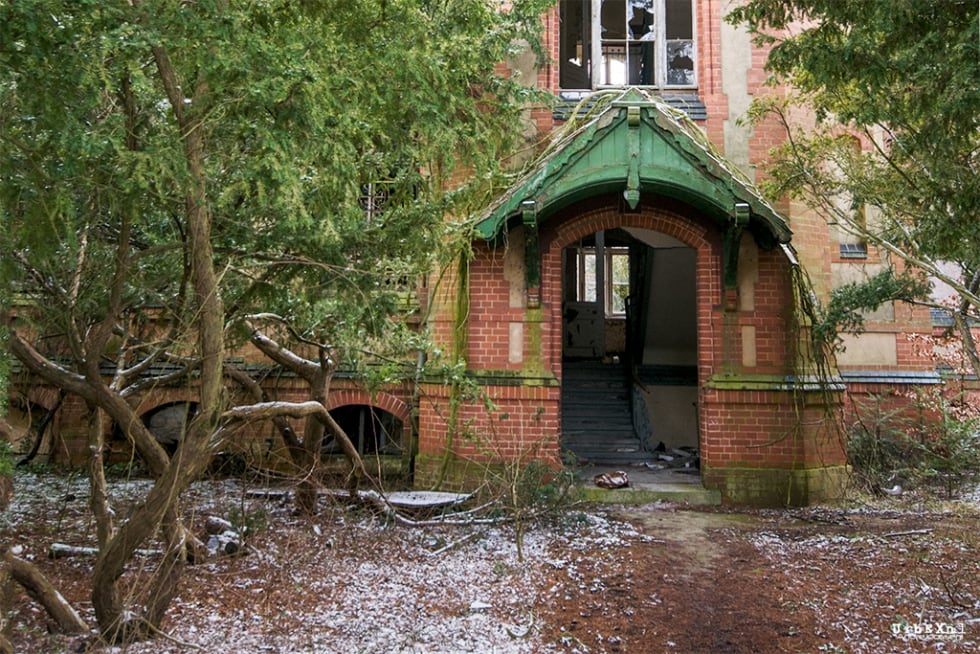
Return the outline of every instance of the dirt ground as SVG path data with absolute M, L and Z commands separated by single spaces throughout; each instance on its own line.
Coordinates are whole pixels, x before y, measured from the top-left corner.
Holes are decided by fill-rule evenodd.
M 980 643 L 980 508 L 976 501 L 939 503 L 900 498 L 853 503 L 846 508 L 751 511 L 693 508 L 661 503 L 636 507 L 576 506 L 558 519 L 534 526 L 525 538 L 525 560 L 517 559 L 513 530 L 507 525 L 406 527 L 348 507 L 328 507 L 313 519 L 294 517 L 287 501 L 256 497 L 234 482 L 209 482 L 196 486 L 185 503 L 193 525 L 214 514 L 253 526 L 246 556 L 220 557 L 188 569 L 169 616 L 166 638 L 109 649 L 93 637 L 52 634 L 49 618 L 17 587 L 9 593 L 6 633 L 18 652 L 423 652 L 672 652 L 684 653 L 815 652 L 973 652 Z M 95 625 L 89 601 L 92 560 L 83 558 L 51 559 L 46 556 L 51 543 L 91 544 L 93 525 L 87 516 L 85 480 L 33 476 L 19 476 L 14 503 L 0 518 L 0 548 L 16 546 L 53 581 L 89 624 Z M 121 510 L 147 486 L 130 481 L 114 489 Z M 153 557 L 138 561 L 132 586 L 153 569 Z
M 593 585 L 564 582 L 564 593 L 546 618 L 548 639 L 579 644 L 579 651 L 730 653 L 767 652 L 858 652 L 975 651 L 980 638 L 980 539 L 976 514 L 876 510 L 865 512 L 814 509 L 794 511 L 717 512 L 656 505 L 615 511 L 615 516 L 636 525 L 643 536 L 626 551 L 595 553 Z M 950 635 L 905 633 L 917 626 L 934 632 L 948 629 Z

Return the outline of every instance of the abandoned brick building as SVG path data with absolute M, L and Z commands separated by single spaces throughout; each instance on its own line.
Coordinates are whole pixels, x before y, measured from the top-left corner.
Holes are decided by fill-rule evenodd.
M 537 67 L 532 56 L 510 64 L 529 83 L 554 94 L 556 105 L 528 109 L 528 126 L 553 140 L 524 176 L 474 219 L 474 258 L 432 287 L 430 328 L 436 340 L 450 347 L 458 328 L 460 296 L 466 305 L 464 351 L 469 374 L 497 407 L 490 413 L 478 402 L 451 409 L 453 386 L 424 379 L 414 420 L 409 385 L 371 394 L 340 378 L 334 385 L 329 407 L 364 449 L 379 452 L 407 443 L 417 487 L 465 477 L 468 462 L 490 458 L 621 465 L 645 461 L 656 448 L 698 453 L 701 484 L 729 502 L 762 504 L 805 503 L 837 495 L 845 477 L 846 459 L 836 420 L 847 386 L 865 393 L 938 380 L 931 363 L 914 355 L 909 335 L 933 330 L 928 309 L 887 305 L 870 317 L 863 335 L 850 337 L 831 369 L 817 364 L 806 345 L 806 316 L 800 314 L 798 297 L 811 284 L 818 296 L 884 265 L 875 252 L 791 202 L 767 203 L 752 185 L 782 133 L 775 124 L 750 127 L 739 122 L 754 97 L 779 90 L 763 86 L 766 52 L 752 44 L 746 32 L 723 21 L 727 2 L 687 0 L 572 0 L 557 2 L 543 20 L 550 63 Z M 171 438 L 194 399 L 187 389 L 167 389 L 145 399 L 145 419 Z M 71 446 L 71 407 L 64 409 L 51 430 L 53 456 L 80 457 L 86 438 Z M 51 390 L 14 388 L 14 416 L 40 415 L 54 402 Z

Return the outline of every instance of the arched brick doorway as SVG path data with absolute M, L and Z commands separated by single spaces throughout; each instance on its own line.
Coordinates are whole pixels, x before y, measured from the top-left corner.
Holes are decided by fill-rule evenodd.
M 687 209 L 667 200 L 642 206 L 639 211 L 624 213 L 615 197 L 572 206 L 554 218 L 543 238 L 542 268 L 546 278 L 553 278 L 551 267 L 560 268 L 560 285 L 543 291 L 544 298 L 561 306 L 562 446 L 567 459 L 603 465 L 641 464 L 696 473 L 699 460 L 698 387 L 699 346 L 698 305 L 702 300 L 710 307 L 710 297 L 699 295 L 699 255 L 710 265 L 711 256 L 706 234 L 710 228 L 679 212 Z M 701 284 L 708 293 L 713 286 L 707 278 Z
M 467 317 L 471 331 L 466 347 L 469 367 L 495 402 L 508 402 L 507 415 L 521 418 L 493 424 L 493 441 L 518 454 L 527 443 L 546 453 L 558 448 L 554 433 L 562 434 L 571 355 L 604 361 L 610 353 L 604 324 L 600 336 L 586 334 L 568 350 L 566 265 L 572 256 L 567 248 L 596 248 L 598 234 L 656 250 L 656 238 L 669 237 L 688 247 L 686 272 L 675 277 L 694 289 L 693 297 L 670 287 L 659 289 L 675 302 L 684 296 L 695 313 L 694 330 L 678 328 L 651 336 L 652 322 L 642 330 L 642 345 L 623 351 L 655 365 L 674 356 L 679 365 L 690 368 L 696 394 L 701 480 L 708 489 L 717 489 L 725 501 L 762 504 L 801 503 L 832 495 L 844 472 L 843 448 L 832 432 L 839 404 L 832 378 L 810 379 L 804 321 L 796 311 L 798 293 L 806 293 L 792 248 L 790 227 L 731 164 L 716 155 L 696 129 L 641 91 L 631 89 L 614 98 L 550 150 L 480 218 L 475 228 L 485 241 L 477 247 L 468 278 L 472 280 Z M 420 452 L 437 452 L 444 441 L 438 429 L 446 398 L 433 392 L 432 411 L 422 414 Z M 646 286 L 645 304 L 655 311 L 655 287 Z M 693 352 L 684 352 L 681 335 L 694 344 Z M 555 413 L 560 422 L 552 433 L 550 421 Z M 604 307 L 592 320 L 605 321 Z

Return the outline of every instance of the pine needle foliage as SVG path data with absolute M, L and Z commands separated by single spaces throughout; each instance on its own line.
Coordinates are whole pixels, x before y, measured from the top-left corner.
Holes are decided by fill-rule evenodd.
M 301 333 L 320 342 L 364 344 L 366 339 L 383 337 L 408 285 L 432 265 L 452 236 L 444 217 L 467 199 L 470 189 L 499 174 L 499 161 L 518 144 L 520 113 L 533 98 L 532 84 L 499 72 L 498 65 L 529 43 L 537 47 L 543 0 L 523 0 L 503 6 L 488 0 L 349 0 L 175 3 L 165 0 L 39 0 L 0 4 L 0 228 L 3 283 L 39 309 L 21 317 L 35 319 L 44 333 L 67 335 L 101 319 L 109 303 L 107 283 L 123 221 L 130 225 L 131 254 L 122 309 L 133 313 L 151 308 L 176 326 L 189 326 L 184 194 L 190 175 L 175 110 L 195 111 L 204 134 L 208 208 L 213 218 L 213 248 L 229 322 L 239 313 L 273 312 L 289 319 Z M 152 57 L 161 49 L 168 51 L 189 106 L 171 107 Z M 367 188 L 378 189 L 384 208 L 365 218 Z
M 943 282 L 953 289 L 953 301 L 944 306 L 964 326 L 980 318 L 980 141 L 980 20 L 977 3 L 970 0 L 871 0 L 841 3 L 833 0 L 751 0 L 730 13 L 728 21 L 748 26 L 758 44 L 769 48 L 767 67 L 774 83 L 788 85 L 789 97 L 762 96 L 750 111 L 750 121 L 780 120 L 789 139 L 773 152 L 765 188 L 773 197 L 797 197 L 823 214 L 841 230 L 864 239 L 900 269 Z M 909 285 L 881 284 L 872 279 L 864 291 L 877 293 L 882 302 L 899 298 L 939 306 L 927 292 L 908 298 Z M 815 126 L 797 120 L 799 107 L 817 118 Z M 976 372 L 980 374 L 980 359 L 971 345 Z

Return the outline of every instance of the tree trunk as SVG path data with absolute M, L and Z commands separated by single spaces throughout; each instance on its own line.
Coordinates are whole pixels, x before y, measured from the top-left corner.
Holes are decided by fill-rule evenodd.
M 59 389 L 57 399 L 47 412 L 37 428 L 37 433 L 30 450 L 16 465 L 21 466 L 28 464 L 36 457 L 40 450 L 45 434 L 53 419 L 63 402 L 67 394 L 63 389 Z
M 165 520 L 168 548 L 175 543 L 181 545 L 179 552 L 166 551 L 165 560 L 169 555 L 185 557 L 183 546 L 187 544 L 182 527 L 176 518 L 176 501 L 191 482 L 202 473 L 208 464 L 210 452 L 207 438 L 184 439 L 163 476 L 157 480 L 145 499 L 132 513 L 127 521 L 118 528 L 115 535 L 102 550 L 94 567 L 93 580 L 93 605 L 101 633 L 110 642 L 117 643 L 146 636 L 159 627 L 158 621 L 173 595 L 177 578 L 154 582 L 164 594 L 158 599 L 152 601 L 153 615 L 148 612 L 141 616 L 129 617 L 119 591 L 118 582 L 138 546 L 151 537 Z M 180 565 L 167 568 L 167 574 L 179 575 Z
M 305 514 L 311 514 L 316 511 L 320 481 L 318 473 L 321 460 L 325 429 L 325 422 L 315 419 L 306 420 L 303 441 L 304 459 L 301 463 L 304 473 L 296 493 L 295 499 L 296 509 Z M 332 373 L 321 365 L 309 381 L 310 387 L 310 399 L 326 407 L 326 403 L 329 392 L 329 383 Z
M 158 566 L 153 577 L 145 617 L 148 623 L 155 626 L 161 625 L 168 607 L 176 594 L 180 577 L 187 560 L 186 553 L 187 549 L 183 525 L 174 507 L 172 506 L 164 520 L 163 527 L 167 536 L 167 540 L 163 559 Z
M 105 547 L 95 566 L 93 585 L 93 604 L 102 634 L 112 643 L 143 637 L 158 626 L 176 590 L 185 553 L 183 531 L 175 512 L 179 496 L 206 467 L 211 455 L 211 436 L 216 430 L 222 410 L 224 351 L 224 315 L 211 246 L 211 218 L 207 199 L 203 116 L 208 90 L 204 83 L 196 86 L 191 100 L 181 90 L 189 87 L 180 83 L 166 48 L 153 45 L 152 51 L 157 70 L 180 129 L 189 176 L 185 197 L 188 257 L 190 264 L 200 359 L 199 412 L 191 422 L 177 450 L 145 499 Z M 151 600 L 143 616 L 133 619 L 127 617 L 119 591 L 118 581 L 135 549 L 155 532 L 164 520 L 168 539 L 165 562 L 153 583 L 158 596 Z
M 284 442 L 291 459 L 294 463 L 303 460 L 303 449 L 301 441 L 298 437 L 287 419 L 281 415 L 276 415 L 271 418 L 272 423 Z M 225 374 L 241 386 L 252 398 L 254 403 L 265 403 L 269 401 L 268 393 L 253 378 L 243 371 L 228 364 L 225 369 Z
M 115 528 L 112 512 L 109 503 L 105 473 L 103 453 L 104 449 L 104 430 L 103 419 L 104 415 L 101 409 L 90 405 L 89 446 L 90 498 L 90 505 L 96 524 L 96 533 L 98 546 L 103 547 L 113 535 Z
M 10 477 L 4 475 L 0 475 L 0 511 L 6 510 L 14 494 L 14 488 L 13 483 Z
M 964 300 L 960 304 L 957 311 L 953 312 L 953 318 L 961 337 L 963 349 L 974 374 L 980 377 L 980 354 L 977 349 L 977 345 L 971 330 L 970 303 Z M 980 288 L 980 271 L 976 271 L 968 284 L 969 293 L 976 294 Z
M 351 464 L 350 491 L 356 491 L 361 479 L 367 475 L 359 453 L 339 424 L 324 410 L 315 413 L 316 419 L 307 419 L 302 444 L 286 442 L 293 461 L 303 473 L 294 501 L 299 512 L 309 514 L 315 512 L 319 487 L 318 473 L 325 432 L 329 431 L 338 442 Z M 269 358 L 298 375 L 308 383 L 310 391 L 310 400 L 325 408 L 329 395 L 329 387 L 336 365 L 330 357 L 330 347 L 321 343 L 318 347 L 318 362 L 300 357 L 264 334 L 253 324 L 253 320 L 268 318 L 282 320 L 276 316 L 261 315 L 247 317 L 244 323 L 250 331 L 250 341 Z M 282 431 L 284 438 L 293 433 Z
M 971 327 L 968 315 L 964 315 L 965 312 L 952 312 L 953 319 L 961 336 L 961 341 L 964 353 L 974 374 L 980 377 L 980 354 L 978 354 L 977 346 L 971 330 Z

